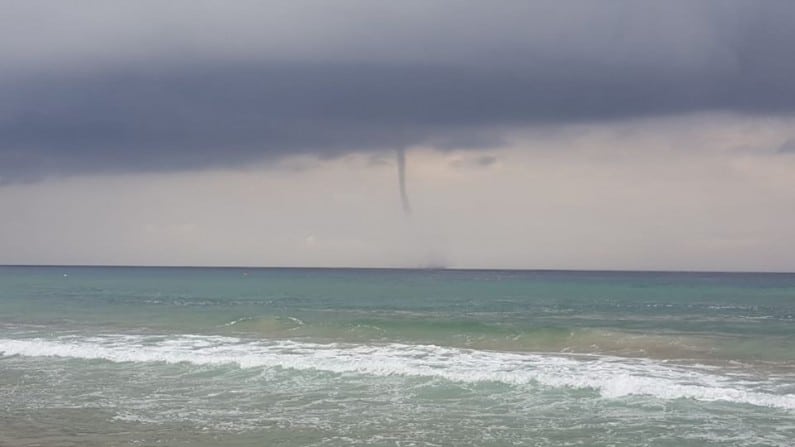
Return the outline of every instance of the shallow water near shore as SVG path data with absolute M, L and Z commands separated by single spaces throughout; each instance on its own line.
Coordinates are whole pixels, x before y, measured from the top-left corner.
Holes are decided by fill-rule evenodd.
M 696 273 L 308 269 L 0 267 L 0 446 L 45 445 L 389 445 L 788 446 L 795 437 L 795 275 Z

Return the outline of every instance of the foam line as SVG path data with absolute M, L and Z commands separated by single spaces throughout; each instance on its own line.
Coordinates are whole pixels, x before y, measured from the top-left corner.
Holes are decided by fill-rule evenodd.
M 0 353 L 7 356 L 52 357 L 129 362 L 186 363 L 200 365 L 236 365 L 241 368 L 286 368 L 298 370 L 316 370 L 337 373 L 382 376 L 435 377 L 457 382 L 499 382 L 511 385 L 538 385 L 556 388 L 593 389 L 607 399 L 635 395 L 650 396 L 665 400 L 686 398 L 702 401 L 720 401 L 795 410 L 795 394 L 777 394 L 756 389 L 765 382 L 749 382 L 696 369 L 669 365 L 647 359 L 631 359 L 589 356 L 580 357 L 540 354 L 527 354 L 481 351 L 425 345 L 389 344 L 382 345 L 324 344 L 287 341 L 246 341 L 235 338 L 215 336 L 180 336 L 169 338 L 120 335 L 93 337 L 60 337 L 53 339 L 0 339 Z

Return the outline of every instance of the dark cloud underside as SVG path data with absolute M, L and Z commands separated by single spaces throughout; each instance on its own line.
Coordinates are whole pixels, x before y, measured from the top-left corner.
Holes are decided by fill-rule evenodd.
M 624 2 L 607 2 L 605 8 L 594 8 L 595 2 L 571 2 L 548 6 L 564 14 L 555 29 L 517 37 L 515 27 L 541 25 L 544 18 L 529 10 L 524 21 L 513 18 L 505 30 L 485 22 L 489 29 L 479 29 L 475 13 L 468 19 L 469 32 L 455 31 L 461 39 L 450 39 L 453 16 L 438 17 L 439 33 L 418 42 L 410 33 L 391 30 L 384 52 L 367 56 L 346 55 L 343 44 L 324 56 L 301 53 L 290 59 L 288 45 L 276 56 L 250 42 L 250 58 L 225 59 L 214 54 L 195 56 L 155 54 L 115 63 L 86 62 L 86 69 L 77 70 L 57 64 L 0 79 L 0 183 L 33 180 L 49 174 L 195 169 L 214 166 L 236 166 L 255 160 L 305 152 L 330 157 L 350 151 L 390 149 L 423 142 L 446 148 L 495 144 L 494 130 L 530 125 L 612 120 L 716 110 L 765 115 L 795 113 L 795 60 L 790 52 L 795 40 L 795 4 L 787 2 L 702 2 L 697 10 L 699 27 L 682 22 L 692 10 L 683 3 L 649 29 L 642 27 L 648 13 L 637 13 L 638 26 L 631 26 L 638 8 L 620 9 Z M 311 26 L 295 22 L 296 30 L 309 32 Z M 588 13 L 595 16 L 593 29 L 589 29 Z M 378 32 L 371 30 L 362 39 L 378 37 Z M 494 41 L 492 47 L 471 44 Z M 582 7 L 584 17 L 571 13 Z

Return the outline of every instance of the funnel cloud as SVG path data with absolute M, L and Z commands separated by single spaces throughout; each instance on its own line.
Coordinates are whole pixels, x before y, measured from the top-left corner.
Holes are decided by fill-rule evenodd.
M 411 214 L 411 208 L 406 186 L 406 171 L 405 148 L 398 148 L 396 152 L 397 165 L 398 171 L 399 189 L 403 211 L 407 216 Z

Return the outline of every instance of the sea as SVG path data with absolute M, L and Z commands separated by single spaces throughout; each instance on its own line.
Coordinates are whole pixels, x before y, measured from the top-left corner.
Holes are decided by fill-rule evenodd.
M 0 446 L 780 446 L 795 446 L 795 274 L 648 272 L 331 269 L 80 267 L 0 267 Z

